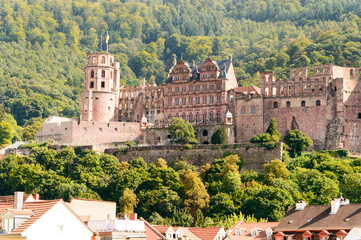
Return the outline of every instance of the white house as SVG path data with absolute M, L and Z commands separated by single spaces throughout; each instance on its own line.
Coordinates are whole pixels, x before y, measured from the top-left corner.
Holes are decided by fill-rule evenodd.
M 16 192 L 14 198 L 14 204 L 6 203 L 0 203 L 0 213 L 1 217 L 0 232 L 0 239 L 47 240 L 92 240 L 93 233 L 87 226 L 62 200 L 41 200 L 30 202 L 23 202 L 23 192 Z

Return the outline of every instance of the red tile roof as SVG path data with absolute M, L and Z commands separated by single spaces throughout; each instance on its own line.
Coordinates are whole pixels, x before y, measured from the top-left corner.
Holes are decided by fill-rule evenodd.
M 256 239 L 267 239 L 265 230 L 269 228 L 273 229 L 280 223 L 278 222 L 267 222 L 261 223 L 257 222 L 251 223 L 246 223 L 239 221 L 235 226 L 231 228 L 229 233 L 226 235 L 232 240 L 237 240 Z M 262 230 L 259 234 L 254 237 L 251 237 L 251 230 L 255 228 Z M 240 236 L 236 236 L 235 233 L 236 229 L 239 229 L 238 228 L 246 231 Z
M 25 209 L 21 210 L 17 209 L 7 209 L 7 211 L 12 213 L 16 215 L 32 215 L 33 213 L 33 211 L 29 209 Z
M 220 227 L 203 228 L 199 227 L 190 227 L 186 229 L 188 229 L 194 234 L 198 237 L 203 240 L 213 240 L 217 235 L 222 228 Z
M 156 225 L 152 225 L 155 229 L 163 235 L 165 235 L 166 231 L 172 226 L 164 226 Z
M 14 201 L 14 195 L 10 195 L 6 196 L 0 196 L 0 204 L 5 203 L 12 203 L 13 205 Z M 30 198 L 28 197 L 33 197 L 35 199 L 37 198 L 31 194 L 24 194 L 23 198 L 23 202 L 25 202 Z
M 164 240 L 166 239 L 164 235 L 163 235 L 155 228 L 144 219 L 141 217 L 140 216 L 140 220 L 144 222 L 145 227 L 146 231 L 146 240 Z
M 254 91 L 258 94 L 261 94 L 261 92 L 260 88 L 257 87 L 253 85 L 249 85 L 251 86 L 241 87 L 235 87 L 234 90 L 235 92 L 242 93 L 247 92 L 247 94 L 248 94 L 253 91 Z

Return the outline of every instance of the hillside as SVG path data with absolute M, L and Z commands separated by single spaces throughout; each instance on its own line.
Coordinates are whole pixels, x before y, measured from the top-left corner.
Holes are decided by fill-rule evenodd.
M 259 71 L 274 70 L 277 76 L 286 78 L 289 67 L 308 66 L 323 63 L 334 63 L 335 65 L 360 66 L 361 37 L 361 2 L 356 0 L 322 0 L 318 1 L 306 0 L 266 0 L 262 1 L 246 0 L 194 0 L 155 0 L 131 1 L 101 0 L 97 1 L 41 0 L 30 1 L 18 0 L 13 1 L 5 0 L 0 3 L 0 47 L 1 51 L 0 90 L 1 105 L 7 114 L 0 114 L 0 120 L 6 120 L 16 127 L 16 123 L 23 127 L 54 114 L 70 117 L 79 116 L 79 94 L 82 88 L 83 70 L 87 52 L 100 51 L 100 38 L 105 39 L 106 30 L 110 30 L 109 51 L 114 54 L 121 65 L 121 76 L 122 84 L 137 85 L 144 76 L 148 82 L 162 85 L 173 58 L 182 56 L 186 61 L 200 61 L 208 55 L 215 59 L 222 59 L 232 55 L 240 85 L 258 84 Z M 17 128 L 17 138 L 20 138 L 21 128 Z M 35 121 L 31 118 L 41 118 Z M 105 51 L 104 40 L 102 46 Z

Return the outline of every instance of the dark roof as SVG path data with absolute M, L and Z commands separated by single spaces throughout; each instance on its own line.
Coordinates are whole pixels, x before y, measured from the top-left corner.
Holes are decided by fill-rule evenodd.
M 259 95 L 261 95 L 261 90 L 260 88 L 253 85 L 249 85 L 251 86 L 241 87 L 235 87 L 234 90 L 235 92 L 240 93 L 247 95 L 254 91 L 255 92 Z
M 220 71 L 220 76 L 219 74 L 218 79 L 222 79 L 227 78 L 227 75 L 232 62 L 231 60 L 222 60 L 218 61 L 212 61 L 212 63 L 214 63 L 219 71 Z M 191 77 L 189 80 L 189 82 L 196 81 L 200 81 L 200 79 L 199 70 L 204 63 L 206 61 L 201 61 L 203 62 L 192 63 L 188 63 L 184 62 L 184 63 L 190 70 L 192 76 Z M 172 83 L 172 75 L 170 74 L 166 80 L 165 84 L 166 83 Z M 173 68 L 175 66 L 172 66 L 172 70 Z M 179 63 L 178 61 L 177 65 Z
M 343 206 L 341 206 L 335 214 L 330 215 L 331 208 L 330 205 L 313 205 L 307 206 L 302 210 L 296 211 L 294 207 L 290 208 L 285 215 L 279 224 L 275 229 L 275 232 L 300 231 L 304 231 L 339 230 L 339 229 L 348 230 L 354 227 L 361 227 L 361 204 L 350 204 Z

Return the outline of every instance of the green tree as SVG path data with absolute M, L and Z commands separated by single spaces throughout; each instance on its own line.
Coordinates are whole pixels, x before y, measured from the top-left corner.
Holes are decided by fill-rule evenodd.
M 119 208 L 121 213 L 128 213 L 126 214 L 134 213 L 134 210 L 137 205 L 139 200 L 138 200 L 136 195 L 131 189 L 127 188 L 123 191 L 123 192 L 122 196 L 119 199 Z
M 34 139 L 35 136 L 38 131 L 42 129 L 43 120 L 39 118 L 34 118 L 30 120 L 32 121 L 28 121 L 24 128 L 22 132 L 22 139 L 26 140 L 30 140 Z
M 221 127 L 217 129 L 216 132 L 214 132 L 211 138 L 211 143 L 214 144 L 227 144 L 227 135 L 226 131 L 224 127 Z
M 193 127 L 192 124 L 191 124 L 180 118 L 173 118 L 172 122 L 169 126 L 168 129 L 170 133 L 172 141 L 176 143 L 185 144 L 194 144 L 198 143 L 197 139 L 195 137 L 195 132 Z
M 313 145 L 313 141 L 305 134 L 299 130 L 297 129 L 295 130 L 290 130 L 288 133 L 284 138 L 285 142 L 291 149 L 296 155 L 300 155 L 302 151 Z
M 1 121 L 0 124 L 0 146 L 4 144 L 11 144 L 11 142 L 13 138 L 14 134 L 14 130 L 12 125 L 10 123 L 3 121 Z
M 287 168 L 286 167 L 285 163 L 278 159 L 274 159 L 276 160 L 272 160 L 264 165 L 265 170 L 266 172 L 265 176 L 265 180 L 269 183 L 275 179 L 277 178 L 281 178 L 287 180 L 289 179 L 289 173 Z
M 279 142 L 280 140 L 281 134 L 279 133 L 276 119 L 272 118 L 270 121 L 269 125 L 266 131 L 266 133 L 270 134 L 271 137 L 274 142 Z

